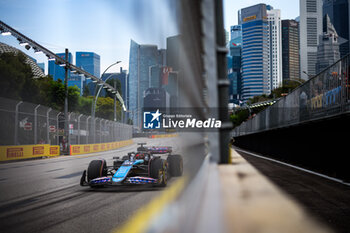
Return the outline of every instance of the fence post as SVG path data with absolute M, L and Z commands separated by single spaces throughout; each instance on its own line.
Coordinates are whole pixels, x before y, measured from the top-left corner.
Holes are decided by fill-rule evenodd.
M 102 143 L 102 123 L 103 119 L 100 119 L 100 143 Z
M 78 144 L 80 144 L 80 132 L 81 134 L 80 129 L 80 119 L 83 115 L 84 114 L 80 114 L 78 118 Z
M 20 101 L 16 104 L 15 111 L 15 125 L 14 140 L 14 145 L 17 145 L 18 143 L 18 120 L 19 108 L 19 104 L 20 106 L 23 102 L 24 101 Z
M 37 110 L 40 106 L 40 104 L 36 106 L 34 110 L 34 144 L 37 144 L 37 126 L 38 128 L 37 123 Z
M 87 131 L 86 136 L 86 144 L 90 143 L 89 142 L 88 139 L 89 141 L 90 133 L 89 120 L 91 117 L 90 115 L 88 118 L 87 116 L 86 130 Z
M 60 145 L 59 140 L 59 115 L 63 112 L 59 112 L 56 117 L 57 120 L 56 129 L 57 144 L 58 145 Z
M 50 127 L 49 122 L 49 114 L 52 109 L 53 108 L 49 108 L 47 112 L 47 142 L 49 145 L 50 143 L 51 145 L 49 136 L 50 130 L 50 129 L 49 125 Z
M 67 122 L 68 126 L 68 132 L 67 145 L 66 150 L 68 151 L 68 155 L 70 153 L 69 149 L 70 145 L 70 128 L 71 114 L 73 113 L 68 113 L 68 124 Z

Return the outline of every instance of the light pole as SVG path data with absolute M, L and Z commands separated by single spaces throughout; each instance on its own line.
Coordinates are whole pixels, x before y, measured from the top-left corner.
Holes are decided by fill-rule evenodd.
M 67 138 L 63 141 L 66 143 L 65 149 L 65 153 L 69 153 L 69 131 L 68 111 L 68 72 L 69 68 L 68 66 L 69 62 L 68 58 L 69 54 L 68 49 L 67 47 L 65 50 L 65 65 L 64 63 L 65 71 L 65 77 L 64 81 L 65 89 L 65 93 L 64 112 L 65 121 L 64 130 L 64 137 Z
M 310 75 L 305 71 L 302 72 L 305 73 L 308 77 L 309 79 L 312 78 L 312 75 Z
M 93 108 L 95 111 L 97 102 L 101 89 L 102 90 L 103 85 L 100 85 L 100 88 L 98 90 L 97 94 L 96 94 Z M 116 95 L 114 95 L 114 121 L 116 121 Z M 105 82 L 113 76 L 113 74 L 112 74 L 108 76 L 105 80 Z M 116 90 L 116 80 L 114 83 L 114 87 Z M 113 92 L 111 93 L 115 93 L 117 92 Z
M 96 142 L 95 139 L 96 139 L 95 130 L 96 126 L 95 128 L 95 118 L 96 104 L 98 96 L 96 98 L 96 93 L 98 85 L 98 83 L 95 88 L 94 95 L 94 97 L 92 105 L 92 112 L 91 116 L 92 114 L 93 129 L 93 133 L 94 143 Z M 118 61 L 114 63 L 107 67 L 102 74 L 100 78 L 101 79 L 108 69 L 117 64 L 121 62 L 122 61 Z M 101 89 L 102 87 L 102 83 L 101 86 L 99 90 L 97 95 L 99 95 Z

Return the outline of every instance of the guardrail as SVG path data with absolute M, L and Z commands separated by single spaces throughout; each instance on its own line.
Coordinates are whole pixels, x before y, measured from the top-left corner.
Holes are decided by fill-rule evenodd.
M 350 70 L 350 55 L 348 55 L 343 58 L 297 88 L 288 95 L 280 99 L 274 104 L 258 114 L 251 119 L 243 123 L 232 131 L 231 136 L 235 137 L 287 126 L 299 124 L 304 122 L 311 121 L 341 114 L 350 111 L 350 82 L 349 78 Z

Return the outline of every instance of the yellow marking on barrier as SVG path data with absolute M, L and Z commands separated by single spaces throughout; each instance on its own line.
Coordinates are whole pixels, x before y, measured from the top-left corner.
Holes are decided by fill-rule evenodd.
M 176 137 L 179 135 L 177 134 L 162 134 L 160 135 L 151 135 L 150 138 L 163 138 Z
M 60 147 L 58 146 L 51 146 L 48 144 L 37 144 L 33 145 L 29 145 L 11 146 L 0 146 L 0 161 L 18 160 L 22 159 L 26 159 L 40 157 L 55 156 L 59 155 L 60 151 Z
M 103 143 L 94 144 L 70 145 L 70 155 L 76 155 L 93 153 L 111 150 L 117 149 L 126 146 L 131 145 L 133 142 L 132 138 L 128 140 L 121 141 L 117 142 Z
M 166 205 L 174 201 L 179 195 L 185 186 L 188 179 L 185 175 L 177 180 L 168 188 L 162 192 L 159 196 L 155 198 L 148 204 L 142 207 L 119 229 L 114 229 L 111 233 L 130 233 L 128 232 L 138 233 L 146 231 L 152 219 L 164 209 Z

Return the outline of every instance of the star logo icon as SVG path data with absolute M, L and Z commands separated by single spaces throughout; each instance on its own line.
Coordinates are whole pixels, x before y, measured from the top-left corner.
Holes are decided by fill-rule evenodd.
M 151 121 L 152 122 L 155 120 L 159 121 L 159 116 L 163 115 L 160 113 L 159 114 L 159 109 L 156 109 L 158 110 L 154 113 L 151 113 L 152 117 L 153 117 Z
M 161 128 L 161 119 L 162 113 L 159 112 L 159 108 L 157 111 L 144 112 L 143 115 L 143 128 L 146 129 L 157 129 Z

